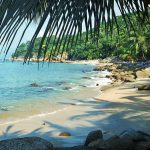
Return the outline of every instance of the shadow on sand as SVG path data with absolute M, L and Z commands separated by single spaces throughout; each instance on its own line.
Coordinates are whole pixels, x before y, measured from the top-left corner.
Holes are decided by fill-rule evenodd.
M 102 100 L 101 102 L 97 101 L 92 101 L 78 100 L 81 104 L 80 106 L 84 108 L 85 107 L 91 107 L 92 109 L 85 111 L 85 113 L 79 115 L 75 114 L 74 114 L 70 117 L 69 118 L 69 124 L 64 122 L 64 124 L 58 124 L 49 120 L 43 120 L 43 124 L 38 128 L 29 133 L 25 133 L 23 130 L 19 130 L 14 132 L 10 131 L 15 127 L 15 123 L 14 125 L 8 125 L 5 129 L 4 127 L 3 132 L 1 136 L 0 135 L 0 140 L 20 137 L 35 136 L 41 137 L 51 142 L 56 146 L 63 146 L 72 146 L 76 145 L 83 144 L 84 141 L 88 133 L 93 130 L 100 129 L 103 131 L 105 136 L 109 136 L 113 134 L 118 134 L 125 130 L 129 128 L 132 128 L 136 130 L 140 130 L 150 134 L 150 128 L 149 130 L 150 122 L 150 100 L 146 100 L 145 97 L 150 97 L 150 95 L 145 92 L 141 93 L 138 93 L 132 96 L 121 97 L 124 99 L 128 99 L 132 102 L 118 103 L 120 102 L 109 102 Z M 53 134 L 55 132 L 63 132 L 61 131 L 65 131 L 70 132 L 72 136 L 67 138 L 63 138 Z M 84 121 L 88 124 L 85 126 L 79 122 L 82 121 Z M 75 123 L 73 122 L 78 122 L 75 126 L 71 126 L 73 125 L 70 123 Z M 51 130 L 48 131 L 46 130 L 44 131 L 45 126 Z M 72 106 L 75 107 L 79 107 L 77 106 Z

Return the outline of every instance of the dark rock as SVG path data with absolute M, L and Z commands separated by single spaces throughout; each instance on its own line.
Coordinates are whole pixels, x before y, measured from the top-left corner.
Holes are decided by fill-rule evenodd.
M 85 85 L 79 85 L 82 87 L 88 87 Z
M 83 146 L 76 146 L 74 147 L 69 147 L 59 148 L 55 148 L 55 150 L 97 150 L 94 148 Z
M 82 77 L 82 79 L 92 79 L 89 77 Z
M 73 88 L 69 87 L 64 87 L 63 90 L 71 90 Z
M 98 66 L 94 68 L 93 71 L 102 71 L 103 69 L 104 68 Z
M 68 132 L 62 132 L 58 135 L 60 136 L 64 136 L 67 137 L 72 135 Z
M 53 150 L 53 145 L 47 141 L 38 137 L 28 137 L 24 138 L 20 138 L 12 139 L 8 140 L 0 141 L 0 150 Z
M 144 136 L 145 136 L 146 141 L 149 141 L 150 143 L 150 134 L 145 133 L 141 131 L 137 131 L 138 133 L 143 135 Z
M 95 149 L 84 146 L 76 146 L 74 147 L 73 147 L 69 150 L 95 150 Z
M 113 76 L 109 75 L 106 75 L 106 78 L 111 78 Z
M 88 144 L 88 147 L 98 148 L 99 147 L 105 142 L 103 139 L 98 139 Z
M 99 86 L 99 84 L 96 84 L 96 86 Z
M 113 136 L 107 139 L 107 142 L 117 139 L 120 139 L 120 137 L 116 135 Z
M 127 130 L 122 133 L 121 132 L 120 138 L 122 139 L 126 139 L 131 140 L 135 142 L 141 141 L 145 141 L 146 140 L 146 136 L 144 135 L 145 134 L 139 131 L 136 131 L 132 129 L 128 129 L 130 130 Z
M 30 84 L 31 87 L 38 87 L 39 86 L 36 82 L 32 82 L 34 83 Z
M 104 138 L 103 137 L 103 135 L 101 130 L 95 130 L 97 131 L 93 131 L 89 133 L 87 137 L 84 145 L 87 146 L 92 142 L 96 140 Z
M 136 144 L 136 146 L 135 150 L 150 150 L 150 142 L 140 142 Z
M 144 85 L 138 86 L 138 90 L 150 90 L 150 84 L 146 84 Z
M 135 146 L 133 142 L 129 140 L 122 139 L 118 138 L 111 138 L 111 141 L 110 139 L 106 141 L 106 143 L 99 148 L 102 148 L 108 150 L 135 150 Z

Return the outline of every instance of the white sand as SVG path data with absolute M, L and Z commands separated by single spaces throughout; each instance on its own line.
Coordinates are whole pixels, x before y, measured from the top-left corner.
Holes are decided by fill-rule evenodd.
M 112 88 L 106 91 L 99 96 L 94 100 L 82 100 L 79 105 L 71 105 L 66 108 L 61 110 L 57 112 L 51 113 L 45 116 L 40 116 L 32 118 L 25 119 L 24 117 L 22 121 L 6 124 L 0 125 L 0 140 L 17 137 L 32 136 L 38 136 L 46 139 L 51 142 L 56 146 L 72 146 L 76 145 L 83 144 L 86 136 L 90 131 L 98 129 L 102 129 L 106 137 L 107 137 L 113 134 L 117 134 L 128 128 L 132 128 L 150 133 L 150 91 L 137 91 L 137 89 L 133 87 L 137 84 L 144 82 L 150 82 L 150 79 L 143 81 L 137 81 L 136 83 L 124 84 L 118 87 Z M 71 132 L 72 136 L 68 138 L 59 137 L 58 134 L 63 131 Z M 45 123 L 45 125 L 42 124 Z

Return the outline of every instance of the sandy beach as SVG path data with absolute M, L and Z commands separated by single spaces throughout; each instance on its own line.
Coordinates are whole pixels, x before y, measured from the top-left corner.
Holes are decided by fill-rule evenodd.
M 88 100 L 78 100 L 76 105 L 72 105 L 70 104 L 66 107 L 55 112 L 52 112 L 46 115 L 37 116 L 30 118 L 22 118 L 22 120 L 18 121 L 12 123 L 12 122 L 0 125 L 0 140 L 1 140 L 19 137 L 34 136 L 41 137 L 49 141 L 55 145 L 53 146 L 70 146 L 79 145 L 84 143 L 85 138 L 90 131 L 98 129 L 102 130 L 106 138 L 114 134 L 118 134 L 124 130 L 129 128 L 133 128 L 133 129 L 145 131 L 146 133 L 150 133 L 149 124 L 150 126 L 150 95 L 149 91 L 138 91 L 135 87 L 141 83 L 150 82 L 150 79 L 139 79 L 135 82 L 129 83 L 124 83 L 118 86 L 113 87 L 106 90 L 96 97 L 92 99 Z M 58 134 L 65 131 L 68 132 L 73 136 L 67 138 L 59 137 Z

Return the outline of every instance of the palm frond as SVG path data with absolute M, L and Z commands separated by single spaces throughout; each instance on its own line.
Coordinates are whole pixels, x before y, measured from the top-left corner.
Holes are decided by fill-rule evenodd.
M 141 19 L 142 24 L 148 17 L 148 5 L 150 4 L 150 0 L 56 0 L 0 0 L 0 44 L 5 48 L 4 52 L 7 54 L 14 39 L 18 31 L 24 22 L 27 21 L 28 23 L 25 28 L 20 39 L 18 46 L 21 42 L 22 38 L 28 27 L 29 27 L 33 20 L 38 20 L 37 22 L 38 26 L 32 38 L 29 46 L 28 51 L 25 57 L 25 61 L 30 59 L 35 40 L 47 19 L 48 19 L 47 25 L 45 29 L 44 34 L 40 43 L 38 53 L 38 59 L 42 56 L 45 57 L 49 43 L 53 35 L 56 37 L 53 40 L 53 45 L 49 59 L 50 59 L 52 55 L 59 52 L 60 46 L 63 43 L 63 50 L 67 49 L 70 46 L 76 41 L 81 38 L 81 34 L 83 30 L 83 24 L 85 24 L 86 32 L 86 40 L 88 40 L 88 35 L 91 35 L 91 37 L 100 36 L 100 32 L 99 28 L 101 24 L 105 25 L 106 33 L 112 32 L 114 24 L 118 29 L 119 32 L 119 27 L 117 23 L 115 5 L 117 5 L 126 24 L 126 27 L 132 26 L 132 22 L 130 20 L 130 13 L 134 14 L 138 19 Z M 42 46 L 45 41 L 46 44 L 43 55 L 43 50 Z

